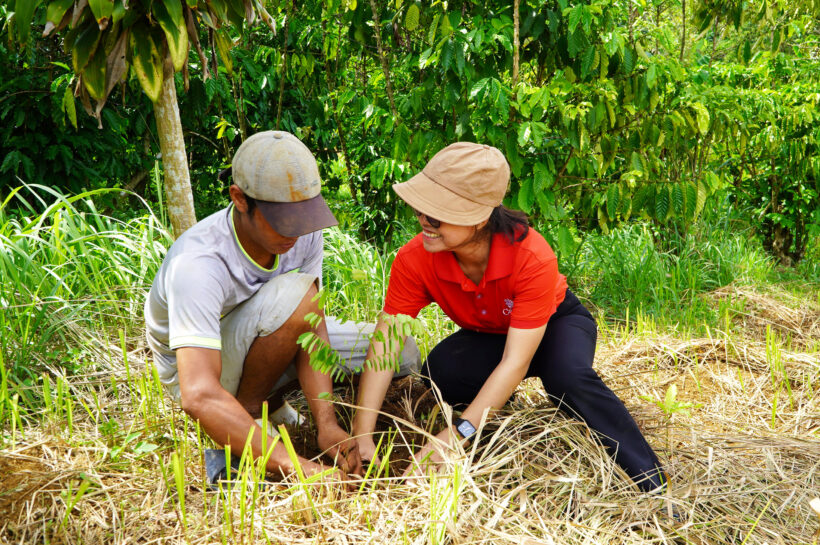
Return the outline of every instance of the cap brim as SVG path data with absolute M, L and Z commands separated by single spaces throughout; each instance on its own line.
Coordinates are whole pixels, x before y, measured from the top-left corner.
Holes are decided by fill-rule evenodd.
M 487 219 L 492 212 L 493 207 L 474 202 L 463 197 L 435 182 L 424 174 L 420 172 L 409 180 L 392 186 L 396 193 L 413 208 L 431 218 L 455 225 L 470 226 L 475 225 Z
M 339 224 L 320 194 L 313 198 L 298 202 L 282 202 L 256 201 L 260 211 L 271 226 L 281 235 L 289 237 L 298 237 L 319 230 Z

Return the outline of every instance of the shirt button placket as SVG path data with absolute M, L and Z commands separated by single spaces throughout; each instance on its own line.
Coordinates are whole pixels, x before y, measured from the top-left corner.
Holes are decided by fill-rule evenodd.
M 477 307 L 479 308 L 479 312 L 482 317 L 486 317 L 487 313 L 487 309 L 484 307 L 483 302 L 483 294 L 479 292 L 480 293 L 476 293 L 475 297 L 477 301 Z

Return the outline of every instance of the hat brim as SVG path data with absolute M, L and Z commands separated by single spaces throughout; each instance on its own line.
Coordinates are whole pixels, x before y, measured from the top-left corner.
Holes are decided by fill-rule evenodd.
M 313 198 L 297 202 L 281 202 L 257 201 L 257 205 L 264 217 L 278 234 L 288 237 L 298 237 L 329 227 L 339 224 L 320 194 Z
M 493 207 L 474 202 L 446 188 L 432 180 L 421 171 L 409 180 L 392 186 L 394 191 L 408 204 L 415 209 L 431 218 L 454 225 L 467 226 L 477 225 L 490 217 Z

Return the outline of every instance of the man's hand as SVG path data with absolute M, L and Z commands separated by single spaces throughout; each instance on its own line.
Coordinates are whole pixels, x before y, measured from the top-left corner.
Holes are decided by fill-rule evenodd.
M 361 476 L 363 473 L 362 466 L 362 462 L 357 441 L 355 440 L 340 427 L 336 423 L 326 425 L 320 428 L 317 437 L 319 448 L 334 460 L 344 472 Z

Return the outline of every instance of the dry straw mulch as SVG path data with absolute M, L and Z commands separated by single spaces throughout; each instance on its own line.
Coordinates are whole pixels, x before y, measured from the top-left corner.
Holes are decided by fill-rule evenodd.
M 74 387 L 89 409 L 76 408 L 71 435 L 63 422 L 47 418 L 0 451 L 0 541 L 11 543 L 340 543 L 450 543 L 579 544 L 583 543 L 768 544 L 818 543 L 819 517 L 808 504 L 820 494 L 820 355 L 818 351 L 818 310 L 805 302 L 787 301 L 732 286 L 709 295 L 743 302 L 745 315 L 733 314 L 733 332 L 693 338 L 612 330 L 602 332 L 596 363 L 599 373 L 627 405 L 666 466 L 671 479 L 669 491 L 659 497 L 639 493 L 583 424 L 555 410 L 534 378 L 524 382 L 507 408 L 490 418 L 477 445 L 451 455 L 436 477 L 403 481 L 397 477 L 409 452 L 403 441 L 419 440 L 424 429 L 439 429 L 443 414 L 420 384 L 405 379 L 392 389 L 383 426 L 403 422 L 394 440 L 394 467 L 348 494 L 333 486 L 277 482 L 261 489 L 237 486 L 226 492 L 205 491 L 195 432 L 178 411 L 140 390 L 120 387 L 115 397 L 106 375 L 88 376 Z M 186 463 L 184 524 L 169 460 L 176 444 Z M 668 415 L 646 398 L 661 400 L 671 385 L 677 386 L 679 401 L 694 405 L 687 411 Z M 304 452 L 315 448 L 308 434 L 294 429 L 294 440 Z M 73 501 L 84 481 L 87 487 L 79 501 Z

